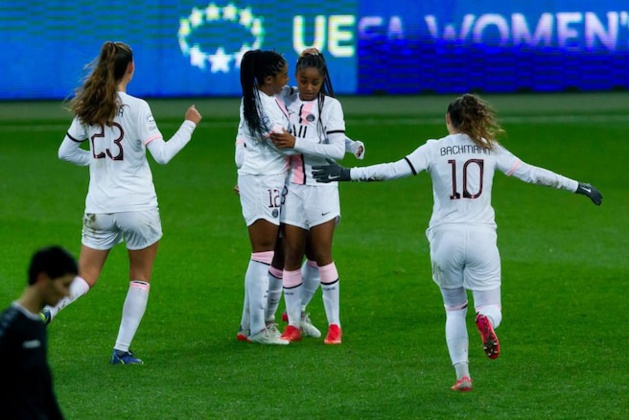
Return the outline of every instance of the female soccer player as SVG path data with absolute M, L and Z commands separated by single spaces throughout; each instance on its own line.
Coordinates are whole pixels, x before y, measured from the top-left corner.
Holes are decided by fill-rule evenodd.
M 265 323 L 268 330 L 277 331 L 276 314 L 282 294 L 282 282 L 284 262 L 284 253 L 281 233 L 277 239 L 272 261 L 268 273 L 267 304 L 265 310 Z M 317 338 L 321 336 L 320 332 L 313 324 L 306 310 L 308 304 L 316 292 L 320 284 L 320 277 L 318 267 L 309 249 L 310 241 L 308 241 L 305 254 L 307 259 L 303 263 L 301 268 L 303 281 L 301 321 L 301 333 L 305 336 Z M 248 302 L 245 298 L 239 330 L 236 337 L 240 341 L 249 341 L 250 325 L 249 307 Z M 349 139 L 345 137 L 345 151 L 352 154 L 358 159 L 363 159 L 365 154 L 365 147 L 362 141 Z M 242 166 L 246 145 L 244 137 L 239 130 L 236 141 L 235 162 L 238 169 Z M 294 94 L 295 90 L 290 87 L 285 87 L 280 96 Z M 282 314 L 282 320 L 288 323 L 288 316 L 286 310 Z M 240 194 L 237 184 L 234 189 L 237 194 Z
M 317 184 L 311 173 L 313 165 L 322 165 L 326 158 L 341 159 L 345 153 L 345 125 L 342 107 L 339 101 L 333 97 L 333 89 L 324 57 L 315 49 L 303 51 L 298 60 L 296 68 L 297 90 L 285 95 L 285 101 L 291 114 L 292 132 L 272 133 L 271 138 L 280 149 L 289 148 L 299 153 L 291 157 L 291 166 L 282 215 L 285 261 L 283 273 L 283 284 L 289 324 L 281 337 L 291 341 L 301 340 L 302 291 L 303 285 L 301 268 L 308 241 L 319 272 L 325 310 L 328 322 L 328 332 L 324 340 L 325 344 L 341 344 L 342 336 L 339 309 L 339 276 L 332 257 L 332 240 L 335 227 L 340 218 L 340 204 L 337 184 L 325 185 Z
M 432 178 L 434 203 L 432 216 L 426 233 L 430 244 L 433 279 L 440 288 L 446 311 L 446 342 L 458 378 L 452 389 L 458 391 L 470 391 L 473 385 L 468 366 L 468 337 L 465 320 L 468 306 L 467 289 L 472 291 L 476 315 L 475 322 L 481 336 L 485 353 L 492 360 L 500 355 L 500 346 L 495 331 L 501 321 L 501 267 L 497 243 L 496 226 L 491 200 L 494 171 L 499 171 L 527 182 L 563 189 L 588 196 L 597 206 L 601 204 L 602 196 L 597 189 L 588 184 L 583 184 L 547 170 L 524 163 L 496 141 L 496 137 L 504 132 L 497 122 L 494 111 L 489 104 L 474 94 L 466 94 L 449 103 L 446 115 L 446 125 L 449 135 L 439 140 L 430 140 L 400 161 L 352 169 L 344 168 L 330 161 L 330 165 L 313 168 L 313 175 L 318 182 L 357 181 L 383 181 L 415 175 L 426 169 Z
M 202 117 L 193 104 L 186 110 L 184 122 L 172 138 L 165 142 L 145 101 L 127 94 L 127 86 L 133 78 L 135 67 L 131 48 L 123 42 L 107 42 L 103 44 L 100 54 L 89 66 L 93 69 L 68 105 L 75 116 L 58 152 L 59 158 L 81 166 L 89 166 L 90 180 L 83 221 L 82 244 L 79 260 L 79 275 L 72 284 L 70 296 L 54 307 L 47 307 L 41 314 L 48 324 L 61 309 L 85 294 L 96 284 L 110 250 L 123 239 L 127 246 L 130 266 L 129 277 L 130 283 L 122 313 L 122 319 L 111 359 L 111 364 L 144 364 L 129 349 L 147 306 L 152 270 L 162 232 L 157 200 L 150 167 L 146 155 L 147 148 L 157 163 L 166 165 L 191 139 L 192 134 Z M 89 151 L 79 148 L 86 140 L 89 145 Z
M 277 96 L 288 81 L 288 68 L 285 59 L 279 54 L 273 51 L 251 50 L 244 54 L 241 64 L 241 78 L 242 98 L 238 136 L 246 147 L 243 148 L 242 163 L 238 170 L 238 189 L 244 218 L 247 225 L 252 251 L 245 277 L 245 293 L 242 328 L 247 314 L 249 321 L 249 332 L 241 331 L 248 341 L 266 344 L 287 345 L 288 341 L 280 338 L 279 332 L 273 328 L 267 328 L 265 324 L 265 309 L 267 305 L 268 270 L 274 255 L 274 250 L 279 229 L 282 193 L 288 168 L 288 158 L 275 147 L 269 138 L 270 132 L 291 129 L 288 112 L 282 100 Z

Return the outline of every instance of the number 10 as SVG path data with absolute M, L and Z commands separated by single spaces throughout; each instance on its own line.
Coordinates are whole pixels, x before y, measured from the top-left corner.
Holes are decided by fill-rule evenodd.
M 462 169 L 463 173 L 462 182 L 463 194 L 463 198 L 476 199 L 482 194 L 483 188 L 484 160 L 482 159 L 470 159 L 465 162 Z M 479 184 L 478 191 L 474 193 L 471 193 L 468 188 L 468 172 L 472 164 L 477 165 L 479 170 Z M 448 160 L 448 162 L 451 166 L 452 174 L 452 195 L 450 195 L 450 199 L 461 199 L 461 195 L 457 187 L 457 171 L 456 160 Z

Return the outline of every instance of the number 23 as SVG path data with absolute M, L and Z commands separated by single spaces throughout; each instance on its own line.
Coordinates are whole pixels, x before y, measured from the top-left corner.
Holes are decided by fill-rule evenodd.
M 105 130 L 104 126 L 101 126 L 101 131 L 91 136 L 90 140 L 91 140 L 92 151 L 94 159 L 100 159 L 108 157 L 114 160 L 124 160 L 124 151 L 121 143 L 124 137 L 124 131 L 121 125 L 117 123 L 113 122 L 111 126 L 117 128 L 119 132 L 119 136 L 113 140 L 113 144 L 117 145 L 118 153 L 114 156 L 109 148 L 105 148 L 105 151 L 98 153 L 96 151 L 96 139 L 105 137 Z

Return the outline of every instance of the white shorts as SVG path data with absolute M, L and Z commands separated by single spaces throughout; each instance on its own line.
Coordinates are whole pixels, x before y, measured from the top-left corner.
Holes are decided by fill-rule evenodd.
M 340 205 L 339 194 L 337 185 L 325 185 L 319 186 L 296 184 L 290 183 L 287 188 L 287 192 L 283 203 L 281 219 L 282 223 L 287 225 L 296 226 L 308 230 L 313 227 L 335 219 L 337 224 L 340 219 Z
M 283 192 L 286 178 L 286 174 L 280 174 L 271 176 L 249 175 L 239 175 L 238 180 L 238 186 L 243 216 L 248 227 L 256 221 L 262 219 L 266 220 L 276 225 L 280 224 L 280 215 Z
M 495 289 L 501 285 L 501 265 L 499 252 L 497 246 L 497 236 L 495 228 L 488 226 L 468 226 L 451 224 L 427 230 L 426 234 L 430 243 L 430 251 L 432 267 L 433 279 L 442 289 L 454 289 L 462 286 L 469 290 L 480 291 Z
M 160 217 L 158 209 L 144 211 L 112 213 L 85 213 L 83 219 L 82 244 L 91 248 L 101 250 L 110 249 L 124 240 L 129 250 L 136 250 L 143 249 L 157 242 L 163 236 Z

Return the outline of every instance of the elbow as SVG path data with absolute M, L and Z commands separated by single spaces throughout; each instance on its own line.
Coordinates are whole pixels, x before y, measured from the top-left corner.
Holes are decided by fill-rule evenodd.
M 57 154 L 58 158 L 59 159 L 63 161 L 70 161 L 70 156 L 66 153 L 60 149 Z
M 344 147 L 342 148 L 338 148 L 334 150 L 330 157 L 335 160 L 341 160 L 344 158 L 345 154 L 345 149 Z
M 164 157 L 160 156 L 158 157 L 154 157 L 155 162 L 161 165 L 165 165 L 171 160 Z

